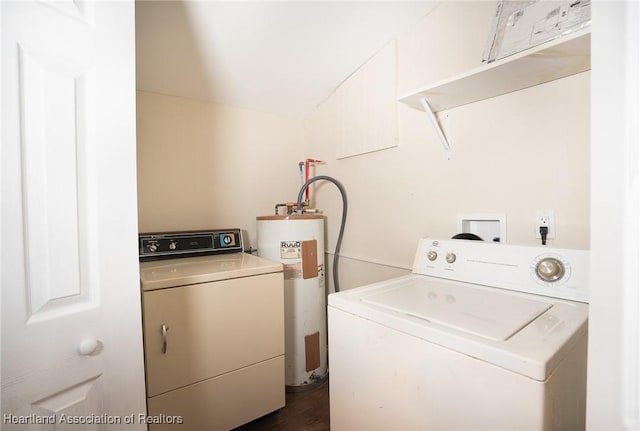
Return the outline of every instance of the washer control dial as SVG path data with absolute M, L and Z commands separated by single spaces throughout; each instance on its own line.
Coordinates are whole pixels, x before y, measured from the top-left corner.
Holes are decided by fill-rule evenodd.
M 446 261 L 451 264 L 455 262 L 457 257 L 455 253 L 451 252 L 450 252 L 446 254 Z
M 540 260 L 537 264 L 535 268 L 536 275 L 542 280 L 546 282 L 554 282 L 560 280 L 564 276 L 565 272 L 565 267 L 563 263 L 559 260 L 555 258 L 551 257 L 547 257 Z
M 427 257 L 429 261 L 434 261 L 436 260 L 438 255 L 436 251 L 432 250 L 427 253 Z

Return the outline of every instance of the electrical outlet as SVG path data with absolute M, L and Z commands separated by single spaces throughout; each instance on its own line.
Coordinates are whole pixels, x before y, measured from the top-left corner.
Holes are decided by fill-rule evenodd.
M 548 228 L 547 239 L 555 239 L 556 235 L 555 229 L 554 210 L 539 210 L 536 212 L 535 233 L 535 237 L 541 240 L 540 227 L 545 226 Z

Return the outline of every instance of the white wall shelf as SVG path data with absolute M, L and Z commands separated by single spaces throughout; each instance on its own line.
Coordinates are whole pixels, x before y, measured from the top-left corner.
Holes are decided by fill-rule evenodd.
M 590 70 L 590 28 L 586 28 L 494 62 L 476 68 L 456 76 L 410 92 L 402 96 L 397 100 L 417 109 L 423 110 L 422 98 L 426 98 L 433 112 L 438 112 L 527 88 Z

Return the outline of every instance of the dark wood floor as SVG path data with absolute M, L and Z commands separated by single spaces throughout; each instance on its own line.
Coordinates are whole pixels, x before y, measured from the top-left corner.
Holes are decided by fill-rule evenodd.
M 325 381 L 312 388 L 306 389 L 300 392 L 291 392 L 286 393 L 286 406 L 278 411 L 272 413 L 235 429 L 234 431 L 329 431 L 329 405 L 328 378 Z

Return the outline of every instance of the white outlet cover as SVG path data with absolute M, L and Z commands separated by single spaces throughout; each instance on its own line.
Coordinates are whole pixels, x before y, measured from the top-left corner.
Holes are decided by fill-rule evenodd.
M 535 231 L 535 238 L 541 239 L 541 235 L 539 229 L 541 225 L 539 221 L 542 217 L 546 217 L 549 219 L 547 239 L 555 239 L 556 237 L 555 221 L 554 210 L 539 210 L 536 212 L 535 225 L 534 229 Z

